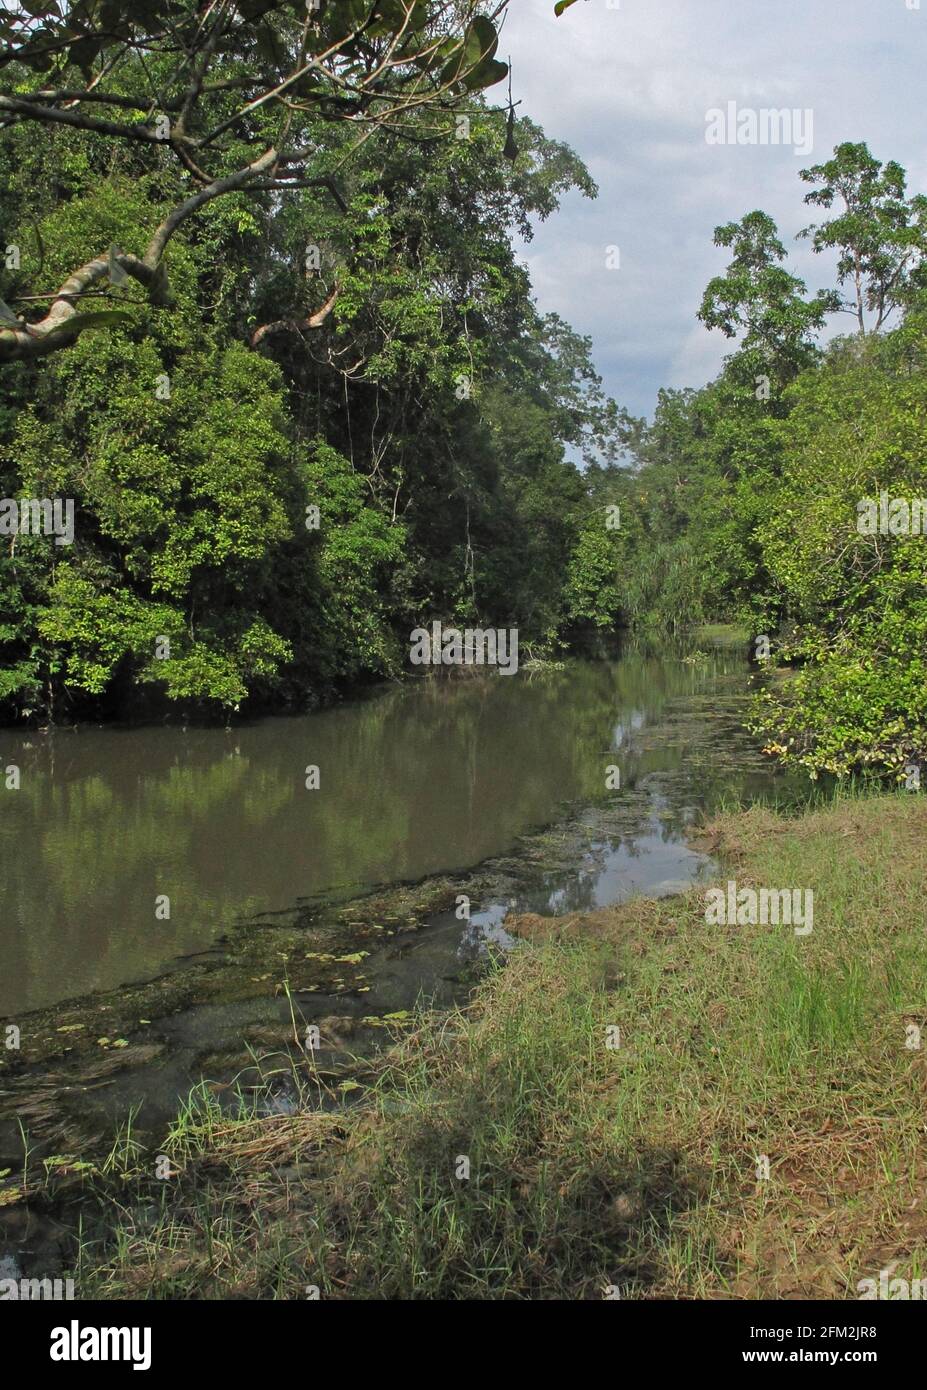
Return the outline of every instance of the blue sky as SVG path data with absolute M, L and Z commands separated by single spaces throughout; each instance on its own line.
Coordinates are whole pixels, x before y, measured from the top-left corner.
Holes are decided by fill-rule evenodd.
M 897 159 L 909 173 L 909 192 L 927 191 L 927 122 L 922 105 L 927 84 L 927 0 L 843 0 L 621 0 L 617 9 L 604 0 L 579 0 L 561 19 L 553 16 L 553 0 L 511 0 L 499 54 L 513 59 L 513 95 L 550 136 L 570 144 L 583 158 L 601 190 L 595 203 L 573 193 L 521 252 L 528 263 L 540 308 L 556 311 L 593 340 L 595 361 L 610 394 L 636 414 L 651 414 L 659 386 L 699 386 L 714 376 L 731 345 L 717 332 L 709 333 L 695 318 L 706 282 L 724 269 L 728 253 L 713 246 L 713 227 L 761 207 L 776 219 L 793 268 L 814 289 L 833 282 L 832 264 L 793 237 L 819 210 L 804 207 L 799 169 L 824 160 L 841 140 L 866 141 L 877 159 Z M 792 147 L 711 145 L 706 142 L 706 112 L 734 101 L 742 107 L 812 110 L 814 146 L 810 155 L 795 155 Z M 621 269 L 606 269 L 606 247 L 620 248 Z M 850 331 L 851 319 L 839 315 L 831 331 Z

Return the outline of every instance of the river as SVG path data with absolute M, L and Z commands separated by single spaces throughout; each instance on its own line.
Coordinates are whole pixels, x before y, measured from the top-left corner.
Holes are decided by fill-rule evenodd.
M 521 836 L 588 805 L 621 812 L 620 825 L 590 836 L 579 860 L 559 875 L 526 885 L 519 905 L 542 911 L 607 904 L 637 892 L 668 892 L 694 878 L 704 862 L 686 843 L 686 828 L 696 813 L 726 799 L 762 794 L 777 784 L 774 772 L 739 723 L 749 669 L 740 655 L 716 651 L 697 659 L 632 653 L 613 663 L 571 662 L 563 669 L 509 678 L 421 681 L 305 717 L 272 718 L 230 729 L 180 726 L 0 732 L 0 769 L 20 768 L 19 789 L 0 784 L 2 879 L 0 1016 L 17 1016 L 58 1001 L 153 977 L 181 958 L 208 948 L 244 918 L 290 911 L 298 901 L 346 900 L 383 885 L 467 868 L 514 850 Z

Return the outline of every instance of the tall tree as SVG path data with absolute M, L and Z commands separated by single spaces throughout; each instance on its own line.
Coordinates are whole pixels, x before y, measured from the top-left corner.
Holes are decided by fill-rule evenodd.
M 713 278 L 706 289 L 698 316 L 710 328 L 719 328 L 729 339 L 743 335 L 738 356 L 747 376 L 768 374 L 783 386 L 815 358 L 814 336 L 837 305 L 836 295 L 823 291 L 809 299 L 805 283 L 781 266 L 786 254 L 772 217 L 757 209 L 738 221 L 715 228 L 714 244 L 733 249 L 733 258 L 724 275 Z
M 831 160 L 801 171 L 801 179 L 815 187 L 805 197 L 805 203 L 829 210 L 842 204 L 843 211 L 825 223 L 808 226 L 799 235 L 810 239 L 816 253 L 831 249 L 838 251 L 838 282 L 844 292 L 840 299 L 839 310 L 855 315 L 860 335 L 867 333 L 867 314 L 873 316 L 872 330 L 879 332 L 893 311 L 909 303 L 913 294 L 927 285 L 927 196 L 906 197 L 906 171 L 894 160 L 883 164 L 872 156 L 866 144 L 845 142 L 835 147 Z

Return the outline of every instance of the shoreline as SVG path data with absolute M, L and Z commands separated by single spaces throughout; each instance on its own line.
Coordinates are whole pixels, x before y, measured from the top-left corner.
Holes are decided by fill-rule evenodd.
M 230 1113 L 203 1087 L 182 1110 L 164 1146 L 174 1177 L 155 1183 L 137 1160 L 118 1184 L 127 1220 L 114 1247 L 112 1229 L 78 1251 L 71 1270 L 80 1297 L 305 1297 L 309 1285 L 324 1297 L 597 1298 L 610 1286 L 628 1297 L 857 1297 L 855 1286 L 895 1261 L 903 1277 L 918 1279 L 927 1260 L 927 1218 L 919 1205 L 927 1164 L 923 1133 L 924 1052 L 910 1048 L 911 1027 L 927 1029 L 927 957 L 921 908 L 925 874 L 918 861 L 927 814 L 917 797 L 845 797 L 789 818 L 760 807 L 716 817 L 702 830 L 724 869 L 743 884 L 801 883 L 815 874 L 815 932 L 801 941 L 782 928 L 707 926 L 703 885 L 671 899 L 638 898 L 615 907 L 547 919 L 525 914 L 506 925 L 524 942 L 478 984 L 469 1005 L 415 1013 L 386 1025 L 393 1041 L 323 1104 L 311 1056 L 291 1084 L 311 1108 L 287 1114 Z M 104 1200 L 111 1178 L 94 1174 L 81 1179 L 88 1201 Z

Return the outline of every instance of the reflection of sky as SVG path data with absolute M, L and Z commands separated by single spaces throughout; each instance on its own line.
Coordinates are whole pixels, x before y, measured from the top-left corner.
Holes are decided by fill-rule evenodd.
M 493 946 L 503 949 L 510 949 L 515 943 L 514 938 L 503 928 L 503 923 L 509 912 L 519 910 L 514 899 L 504 903 L 498 902 L 492 903 L 478 912 L 473 912 L 464 932 L 458 950 L 458 956 L 469 957 L 482 954 L 488 947 Z
M 643 728 L 646 723 L 646 714 L 642 711 L 634 711 L 626 721 L 618 721 L 614 727 L 612 738 L 614 748 L 618 750 L 631 734 Z
M 611 906 L 636 896 L 663 897 L 682 891 L 703 875 L 712 861 L 687 845 L 682 827 L 691 822 L 694 812 L 690 806 L 673 806 L 658 778 L 643 778 L 638 790 L 646 793 L 646 806 L 642 806 L 640 822 L 631 832 L 619 838 L 601 838 L 590 842 L 577 866 L 558 873 L 540 872 L 533 880 L 504 900 L 492 901 L 473 912 L 461 938 L 457 955 L 467 957 L 482 954 L 490 946 L 510 948 L 514 941 L 503 925 L 508 914 L 533 913 L 553 916 Z M 642 716 L 636 727 L 644 725 Z

